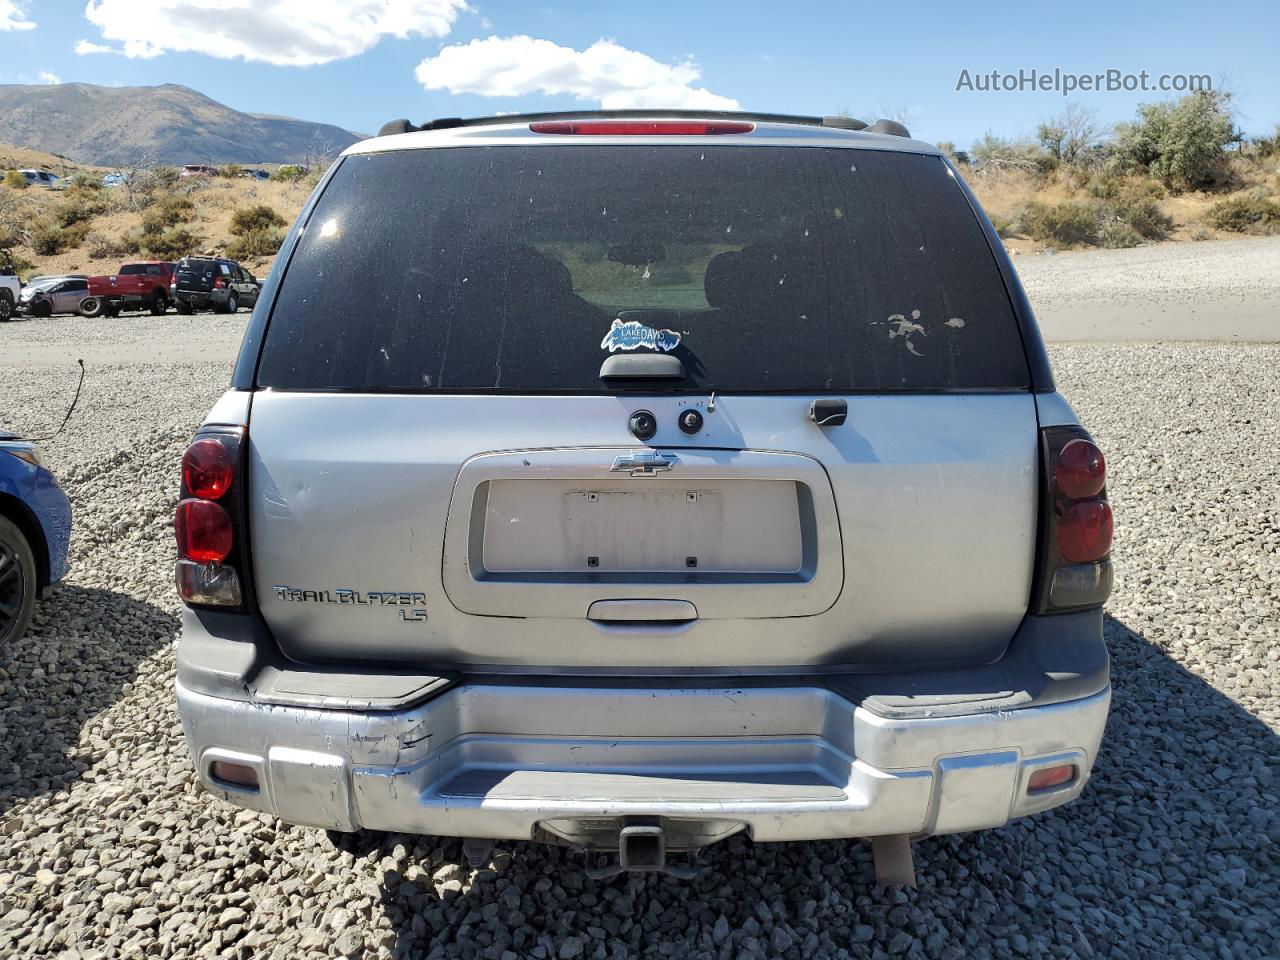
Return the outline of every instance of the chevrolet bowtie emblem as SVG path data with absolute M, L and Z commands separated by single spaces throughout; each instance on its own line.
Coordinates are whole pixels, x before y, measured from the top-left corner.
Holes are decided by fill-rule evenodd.
M 629 473 L 632 477 L 646 477 L 653 476 L 660 472 L 670 471 L 679 460 L 676 456 L 663 454 L 651 451 L 627 454 L 616 457 L 609 472 Z

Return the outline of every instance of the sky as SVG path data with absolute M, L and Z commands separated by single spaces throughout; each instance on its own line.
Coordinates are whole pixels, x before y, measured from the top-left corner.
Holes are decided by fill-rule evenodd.
M 654 0 L 608 3 L 435 0 L 0 0 L 0 83 L 83 82 L 124 86 L 181 83 L 239 110 L 327 122 L 371 134 L 387 120 L 606 107 L 684 107 L 901 118 L 920 139 L 968 145 L 988 131 L 1007 137 L 1028 135 L 1071 103 L 1093 112 L 1102 126 L 1131 119 L 1138 104 L 1177 97 L 1176 85 L 1204 82 L 1233 93 L 1238 125 L 1249 134 L 1271 133 L 1280 120 L 1279 0 L 1191 0 L 984 4 L 792 0 Z

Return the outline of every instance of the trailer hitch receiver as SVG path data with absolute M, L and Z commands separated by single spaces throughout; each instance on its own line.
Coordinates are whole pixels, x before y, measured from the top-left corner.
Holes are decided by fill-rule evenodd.
M 614 863 L 588 869 L 588 875 L 594 879 L 604 879 L 625 872 L 654 873 L 664 873 L 684 879 L 691 879 L 701 872 L 696 868 L 668 863 L 665 831 L 659 818 L 636 817 L 626 819 L 618 835 L 618 859 Z

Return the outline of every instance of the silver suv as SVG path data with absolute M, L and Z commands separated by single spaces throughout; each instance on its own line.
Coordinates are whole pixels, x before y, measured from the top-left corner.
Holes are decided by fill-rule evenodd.
M 1103 457 L 1054 386 L 1041 339 L 1014 269 L 972 195 L 939 151 L 889 124 L 803 117 L 627 112 L 404 123 L 348 149 L 319 185 L 286 241 L 247 330 L 232 384 L 186 453 L 177 516 L 177 584 L 187 605 L 176 668 L 178 705 L 200 779 L 216 796 L 302 824 L 462 836 L 480 856 L 495 838 L 547 840 L 612 853 L 605 871 L 679 869 L 667 853 L 694 850 L 744 830 L 755 841 L 872 837 L 882 880 L 911 879 L 909 837 L 995 827 L 1077 797 L 1097 756 L 1111 693 L 1100 611 L 1112 581 Z

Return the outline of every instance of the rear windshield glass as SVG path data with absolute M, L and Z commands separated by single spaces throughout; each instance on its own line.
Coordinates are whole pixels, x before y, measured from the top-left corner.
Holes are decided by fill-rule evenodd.
M 928 156 L 837 148 L 571 145 L 548 147 L 461 147 L 347 157 L 328 185 L 287 268 L 267 331 L 258 377 L 260 385 L 283 389 L 409 390 L 602 393 L 613 389 L 813 392 L 1025 388 L 1030 380 L 1010 301 L 979 223 L 941 159 Z M 653 381 L 601 380 L 602 363 L 611 356 L 669 353 L 682 361 L 683 377 Z
M 120 268 L 119 275 L 139 275 L 147 273 L 147 265 L 137 264 L 135 265 L 125 265 Z

